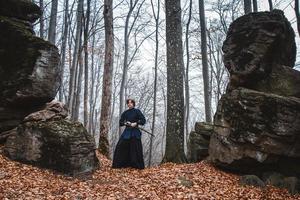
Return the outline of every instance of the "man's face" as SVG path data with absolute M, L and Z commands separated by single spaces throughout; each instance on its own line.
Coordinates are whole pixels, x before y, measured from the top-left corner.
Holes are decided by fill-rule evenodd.
M 133 108 L 134 106 L 132 101 L 130 99 L 127 104 L 128 108 Z

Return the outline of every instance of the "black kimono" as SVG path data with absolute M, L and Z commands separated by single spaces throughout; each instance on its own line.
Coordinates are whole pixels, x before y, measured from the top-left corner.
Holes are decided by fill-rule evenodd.
M 141 140 L 141 131 L 136 127 L 125 126 L 126 127 L 121 136 L 116 146 L 115 152 L 114 152 L 112 168 L 118 168 L 131 167 L 139 169 L 144 169 L 143 150 Z M 138 125 L 145 125 L 146 121 L 144 116 L 140 110 L 135 108 L 131 108 L 123 112 L 120 119 L 119 124 L 120 126 L 124 126 L 126 121 L 132 122 L 137 122 Z

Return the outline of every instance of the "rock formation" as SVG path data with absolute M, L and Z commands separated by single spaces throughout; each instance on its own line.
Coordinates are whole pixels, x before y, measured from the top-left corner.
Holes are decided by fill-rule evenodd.
M 39 166 L 56 170 L 66 174 L 75 175 L 86 172 L 92 171 L 98 167 L 98 160 L 95 153 L 96 149 L 94 139 L 86 130 L 80 122 L 72 122 L 66 119 L 67 115 L 66 116 L 67 111 L 65 106 L 59 102 L 55 102 L 48 103 L 44 109 L 31 114 L 25 118 L 23 122 L 15 129 L 13 130 L 13 134 L 9 136 L 5 144 L 4 153 L 11 159 Z
M 224 55 L 224 63 L 230 74 L 230 82 L 225 93 L 219 102 L 214 119 L 214 131 L 211 137 L 209 148 L 209 159 L 215 164 L 224 168 L 245 173 L 259 174 L 270 170 L 277 171 L 286 175 L 300 177 L 300 109 L 300 72 L 293 69 L 295 61 L 296 50 L 293 29 L 281 10 L 269 12 L 250 13 L 239 18 L 231 24 L 227 37 L 223 45 Z
M 189 162 L 198 162 L 204 159 L 208 156 L 208 150 L 210 138 L 213 131 L 213 125 L 208 123 L 202 122 L 196 122 L 195 126 L 195 130 L 190 133 L 188 145 L 188 158 Z
M 58 90 L 60 82 L 59 61 L 59 57 L 58 50 L 55 46 L 44 40 L 35 36 L 31 23 L 35 21 L 39 17 L 41 12 L 38 6 L 27 0 L 11 0 L 9 1 L 0 1 L 0 116 L 0 142 L 6 141 L 4 149 L 4 153 L 11 159 L 39 166 L 56 170 L 66 174 L 74 175 L 86 172 L 90 172 L 97 168 L 99 163 L 95 151 L 95 141 L 80 122 L 72 122 L 66 119 L 68 114 L 66 106 L 61 103 L 53 100 Z
M 0 90 L 0 140 L 3 139 L 1 132 L 5 132 L 16 127 L 23 119 L 27 115 L 42 108 L 46 103 L 51 101 L 55 96 L 59 87 L 59 55 L 58 50 L 55 46 L 44 40 L 35 36 L 31 23 L 35 21 L 39 17 L 41 12 L 38 6 L 27 0 L 13 0 L 9 1 L 0 1 Z
M 299 71 L 293 70 L 296 54 L 295 34 L 289 22 L 285 17 L 282 11 L 278 10 L 274 10 L 271 12 L 257 12 L 242 16 L 234 21 L 231 25 L 228 31 L 227 36 L 222 48 L 224 53 L 224 64 L 230 74 L 230 82 L 228 86 L 229 91 L 239 86 L 259 91 L 277 94 L 285 96 L 295 96 L 300 97 L 300 84 Z

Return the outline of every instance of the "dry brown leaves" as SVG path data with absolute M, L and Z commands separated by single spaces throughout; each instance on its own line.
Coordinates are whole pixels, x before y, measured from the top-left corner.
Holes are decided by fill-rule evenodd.
M 129 169 L 111 169 L 111 161 L 100 155 L 101 163 L 101 168 L 90 176 L 78 178 L 67 177 L 50 170 L 43 169 L 11 161 L 0 153 L 0 199 L 102 199 L 149 199 L 153 200 L 160 199 L 199 199 L 203 200 L 210 199 L 259 199 L 263 200 L 268 199 L 300 199 L 300 195 L 291 195 L 285 190 L 276 188 L 269 186 L 263 189 L 252 187 L 254 186 L 241 186 L 238 182 L 238 176 L 221 171 L 206 163 L 202 162 L 194 164 L 176 164 L 168 163 L 155 167 L 147 168 L 143 170 Z

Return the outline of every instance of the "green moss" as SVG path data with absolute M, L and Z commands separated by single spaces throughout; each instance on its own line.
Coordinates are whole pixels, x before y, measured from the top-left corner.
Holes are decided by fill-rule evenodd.
M 263 92 L 270 93 L 272 93 L 283 96 L 298 96 L 300 93 L 300 73 L 297 71 L 285 66 L 276 66 L 275 68 L 274 66 L 272 73 L 265 79 L 257 83 L 253 88 Z
M 35 129 L 40 129 L 42 133 L 42 134 L 46 134 L 47 136 L 56 137 L 66 138 L 73 137 L 81 137 L 84 135 L 88 135 L 87 131 L 81 123 L 75 123 L 70 121 L 59 119 L 58 120 L 30 122 L 26 122 L 26 127 L 31 127 Z

